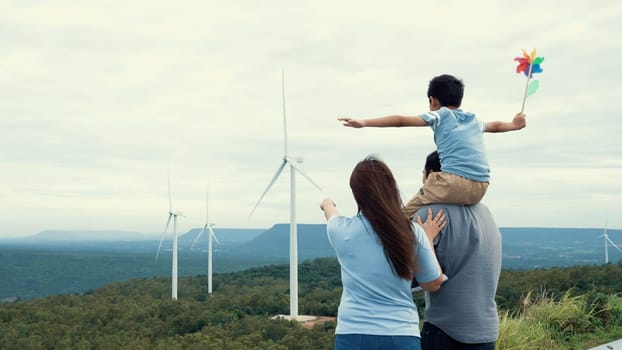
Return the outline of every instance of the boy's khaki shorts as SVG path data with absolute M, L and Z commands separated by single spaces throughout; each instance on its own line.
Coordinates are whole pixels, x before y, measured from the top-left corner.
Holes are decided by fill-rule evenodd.
M 442 172 L 434 172 L 429 174 L 423 186 L 419 191 L 405 206 L 404 211 L 408 217 L 412 219 L 416 211 L 424 205 L 431 204 L 447 204 L 468 205 L 475 204 L 481 201 L 485 194 L 489 184 L 488 182 L 480 182 L 468 179 L 458 175 Z

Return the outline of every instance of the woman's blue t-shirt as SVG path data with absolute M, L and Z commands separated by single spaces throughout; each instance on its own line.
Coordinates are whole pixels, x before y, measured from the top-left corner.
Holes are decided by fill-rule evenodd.
M 411 293 L 411 281 L 400 278 L 394 271 L 385 255 L 382 244 L 371 225 L 363 215 L 359 214 L 353 217 L 335 216 L 328 221 L 327 228 L 328 238 L 336 253 L 340 264 L 343 289 L 338 312 L 336 334 L 359 334 L 420 336 L 418 312 Z M 440 269 L 423 229 L 417 224 L 413 222 L 413 230 L 416 236 L 415 252 L 418 269 L 415 276 L 419 282 L 428 282 L 440 277 Z

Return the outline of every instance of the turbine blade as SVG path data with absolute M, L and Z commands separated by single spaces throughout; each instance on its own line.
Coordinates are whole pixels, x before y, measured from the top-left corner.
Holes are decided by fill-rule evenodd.
M 205 227 L 208 225 L 206 224 L 200 231 L 199 233 L 194 240 L 191 246 L 191 249 L 194 248 L 195 245 L 198 241 L 201 236 L 205 230 Z
M 283 161 L 275 174 L 265 190 L 254 207 L 249 215 L 249 219 L 251 217 L 259 204 L 266 194 L 277 180 L 284 168 L 287 163 L 287 161 L 284 157 Z
M 284 156 L 287 157 L 288 153 L 288 147 L 287 126 L 286 115 L 285 100 L 285 96 L 284 75 L 284 67 L 282 70 L 282 104 L 283 114 L 284 136 Z
M 161 240 L 160 238 L 159 244 L 156 255 L 155 260 L 157 262 L 161 248 L 163 242 L 164 236 L 165 232 L 166 233 L 172 217 L 172 214 L 169 213 L 169 216 L 167 222 L 163 231 L 161 235 Z
M 302 175 L 312 184 L 319 190 L 322 191 L 321 187 L 310 178 L 304 171 L 291 160 L 288 158 L 286 158 L 286 161 L 298 172 Z
M 607 236 L 606 238 L 609 243 L 619 251 L 622 252 L 622 249 L 619 247 Z
M 169 212 L 172 212 L 172 199 L 171 194 L 170 177 L 170 169 L 171 168 L 167 169 L 167 176 L 168 186 L 169 204 Z
M 222 245 L 218 239 L 217 238 L 214 231 L 210 225 L 207 225 L 209 232 L 209 233 L 219 245 Z
M 171 219 L 173 215 L 172 213 L 169 213 L 169 216 L 167 222 L 163 231 L 163 234 L 166 233 L 170 223 Z
M 206 193 L 206 223 L 207 225 L 209 221 L 208 218 L 209 197 L 208 198 L 209 192 L 208 190 Z

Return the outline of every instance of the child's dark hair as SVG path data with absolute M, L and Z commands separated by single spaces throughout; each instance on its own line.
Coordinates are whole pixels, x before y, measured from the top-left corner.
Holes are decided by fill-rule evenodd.
M 441 106 L 450 107 L 459 107 L 463 98 L 464 88 L 462 81 L 451 75 L 443 74 L 435 77 L 430 81 L 427 93 L 428 98 L 435 97 L 439 102 Z

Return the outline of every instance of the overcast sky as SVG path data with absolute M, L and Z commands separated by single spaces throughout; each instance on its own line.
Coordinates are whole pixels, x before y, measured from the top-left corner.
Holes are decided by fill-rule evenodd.
M 539 91 L 526 100 L 527 128 L 513 133 L 485 135 L 492 179 L 485 201 L 501 227 L 597 227 L 622 228 L 622 128 L 620 123 L 622 102 L 622 1 L 389 1 L 377 2 L 345 1 L 61 1 L 4 0 L 0 5 L 0 184 L 0 237 L 27 236 L 46 230 L 124 230 L 152 233 L 162 232 L 168 213 L 167 168 L 170 172 L 173 208 L 187 215 L 179 220 L 179 232 L 204 225 L 206 218 L 206 192 L 209 188 L 209 221 L 220 227 L 270 228 L 273 224 L 289 222 L 289 170 L 284 172 L 250 219 L 249 214 L 279 166 L 284 152 L 281 74 L 284 70 L 289 155 L 305 157 L 301 167 L 323 188 L 320 192 L 301 176 L 297 176 L 297 223 L 324 223 L 319 204 L 324 197 L 333 197 L 343 215 L 353 215 L 357 211 L 348 186 L 349 175 L 357 161 L 374 152 L 392 167 L 406 202 L 420 187 L 424 157 L 435 149 L 431 128 L 350 129 L 336 121 L 339 116 L 372 117 L 393 114 L 416 115 L 427 111 L 426 85 L 433 76 L 449 72 L 466 83 L 462 109 L 473 112 L 482 120 L 510 120 L 520 109 L 526 78 L 515 73 L 515 57 L 534 48 L 544 59 Z

